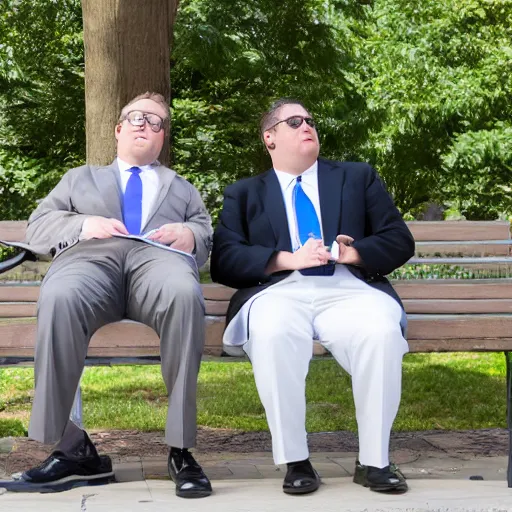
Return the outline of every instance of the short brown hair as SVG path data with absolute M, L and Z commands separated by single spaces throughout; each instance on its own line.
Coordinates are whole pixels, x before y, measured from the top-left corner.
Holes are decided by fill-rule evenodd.
M 294 105 L 299 105 L 302 107 L 310 114 L 309 110 L 305 106 L 301 101 L 293 98 L 279 98 L 272 103 L 269 108 L 262 116 L 260 122 L 260 135 L 263 141 L 263 136 L 265 131 L 266 131 L 279 121 L 279 119 L 277 116 L 278 112 L 283 106 L 291 104 Z
M 118 121 L 118 123 L 122 122 L 125 118 L 125 115 L 129 106 L 140 100 L 147 99 L 153 101 L 163 107 L 167 114 L 164 120 L 164 129 L 167 133 L 169 126 L 169 113 L 170 109 L 169 105 L 165 99 L 163 95 L 155 92 L 148 92 L 150 91 L 144 93 L 137 96 L 131 100 L 122 108 Z

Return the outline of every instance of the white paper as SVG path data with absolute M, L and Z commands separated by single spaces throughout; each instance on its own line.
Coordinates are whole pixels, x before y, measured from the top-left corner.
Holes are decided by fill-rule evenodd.
M 331 257 L 330 259 L 334 261 L 337 261 L 339 257 L 339 244 L 335 241 L 334 241 L 330 249 Z
M 156 230 L 153 230 L 143 235 L 136 235 L 130 234 L 126 235 L 122 234 L 114 234 L 115 237 L 125 238 L 142 241 L 153 246 L 172 252 L 180 254 L 192 259 L 196 263 L 195 256 L 191 254 L 171 247 L 154 241 L 146 237 Z

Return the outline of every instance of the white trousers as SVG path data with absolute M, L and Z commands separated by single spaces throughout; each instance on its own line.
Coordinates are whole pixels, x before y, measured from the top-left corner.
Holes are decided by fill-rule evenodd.
M 317 338 L 347 372 L 351 375 L 359 438 L 359 459 L 362 464 L 383 468 L 389 464 L 389 441 L 392 425 L 398 410 L 401 392 L 402 358 L 409 348 L 400 328 L 402 309 L 394 299 L 353 276 L 344 266 L 338 265 L 334 276 L 303 276 L 296 271 L 284 281 L 272 287 L 254 301 L 249 312 L 249 339 L 243 348 L 251 360 L 257 388 L 265 411 L 272 438 L 274 462 L 278 464 L 303 460 L 309 457 L 305 424 L 306 414 L 305 383 L 313 347 L 313 338 Z

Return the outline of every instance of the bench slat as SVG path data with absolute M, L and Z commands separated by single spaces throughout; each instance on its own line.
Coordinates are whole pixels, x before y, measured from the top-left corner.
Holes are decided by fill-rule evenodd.
M 25 221 L 0 221 L 0 239 L 11 242 L 20 241 L 24 240 L 26 230 L 27 222 Z
M 409 315 L 408 337 L 411 347 L 418 347 L 428 339 L 428 351 L 435 351 L 437 346 L 442 350 L 512 350 L 512 315 L 467 315 L 463 316 L 449 315 Z M 123 321 L 102 327 L 92 338 L 88 355 L 99 357 L 150 356 L 159 354 L 159 340 L 153 330 L 145 325 L 129 321 Z M 31 318 L 7 323 L 0 323 L 0 338 L 2 342 L 0 349 L 0 357 L 32 356 L 35 336 L 35 319 Z M 220 355 L 222 349 L 221 342 L 224 325 L 224 317 L 205 316 L 206 332 L 205 354 Z M 499 342 L 499 348 L 495 348 Z
M 0 303 L 5 302 L 37 302 L 39 295 L 40 285 L 12 284 L 0 284 Z M 203 295 L 206 300 L 219 301 L 229 301 L 236 290 L 215 283 L 201 284 Z
M 440 297 L 439 299 L 430 299 L 426 300 L 418 299 L 409 299 L 403 300 L 405 311 L 409 314 L 436 314 L 440 315 L 467 314 L 481 314 L 512 313 L 512 299 L 445 299 Z
M 492 299 L 499 299 L 512 298 L 512 277 L 503 279 L 487 279 L 465 280 L 448 279 L 438 280 L 405 280 L 393 281 L 393 285 L 402 299 L 436 299 L 440 298 L 447 299 Z M 39 295 L 39 286 L 25 285 L 0 285 L 0 302 L 36 302 Z M 201 284 L 205 300 L 218 301 L 228 301 L 236 290 L 216 284 Z
M 151 328 L 143 324 L 126 320 L 107 325 L 98 330 L 92 338 L 87 355 L 97 357 L 131 357 L 154 356 L 159 354 L 159 338 Z M 21 319 L 17 322 L 0 324 L 0 338 L 2 342 L 0 349 L 0 357 L 33 357 L 35 336 L 36 332 L 35 318 Z M 205 316 L 206 332 L 204 353 L 208 355 L 220 355 L 222 348 L 221 341 L 224 328 L 224 317 Z
M 422 339 L 460 339 L 471 338 L 475 339 L 496 338 L 508 338 L 512 332 L 512 315 L 501 314 L 489 315 L 434 315 L 412 314 L 408 316 L 407 340 Z
M 512 338 L 487 338 L 480 340 L 472 337 L 459 339 L 448 338 L 443 340 L 435 339 L 409 340 L 410 353 L 446 352 L 495 352 L 510 351 L 512 348 Z
M 424 314 L 475 314 L 512 313 L 512 299 L 446 299 L 440 297 L 436 299 L 404 299 L 403 303 L 407 313 Z M 36 303 L 0 303 L 0 318 L 17 318 L 34 317 L 36 314 Z M 206 315 L 222 316 L 226 315 L 228 307 L 228 301 L 217 301 L 205 300 Z
M 423 281 L 419 280 L 405 281 L 396 281 L 394 284 L 397 291 L 402 298 L 407 313 L 443 313 L 447 314 L 488 313 L 512 313 L 512 279 L 506 279 L 502 280 L 475 280 L 459 281 L 455 280 Z M 0 286 L 0 318 L 12 318 L 33 317 L 37 313 L 35 304 L 39 291 L 39 286 Z M 205 299 L 206 315 L 226 316 L 228 301 Z M 202 286 L 205 297 L 229 297 L 234 290 L 214 285 L 206 284 Z
M 407 224 L 413 235 L 416 241 L 460 241 L 483 240 L 499 240 L 510 239 L 510 224 L 506 221 L 431 221 L 427 222 L 421 221 L 408 221 Z
M 36 303 L 24 303 L 0 302 L 0 318 L 15 318 L 36 317 Z M 208 315 L 225 316 L 227 311 L 228 305 L 228 301 L 215 301 L 205 300 L 205 306 L 206 314 Z
M 436 280 L 408 280 L 394 281 L 393 285 L 402 300 L 411 299 L 512 299 L 512 278 L 506 278 L 504 279 L 487 279 L 465 280 L 448 279 Z

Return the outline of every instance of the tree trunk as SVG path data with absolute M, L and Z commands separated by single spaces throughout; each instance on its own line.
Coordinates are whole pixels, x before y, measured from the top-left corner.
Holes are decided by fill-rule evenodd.
M 170 50 L 173 26 L 177 11 L 179 0 L 82 0 L 84 31 L 85 62 L 86 135 L 87 163 L 101 165 L 109 164 L 116 156 L 115 126 L 122 107 L 134 97 L 147 91 L 161 93 L 170 103 Z M 167 164 L 169 160 L 169 143 L 167 139 L 160 156 L 161 163 Z

